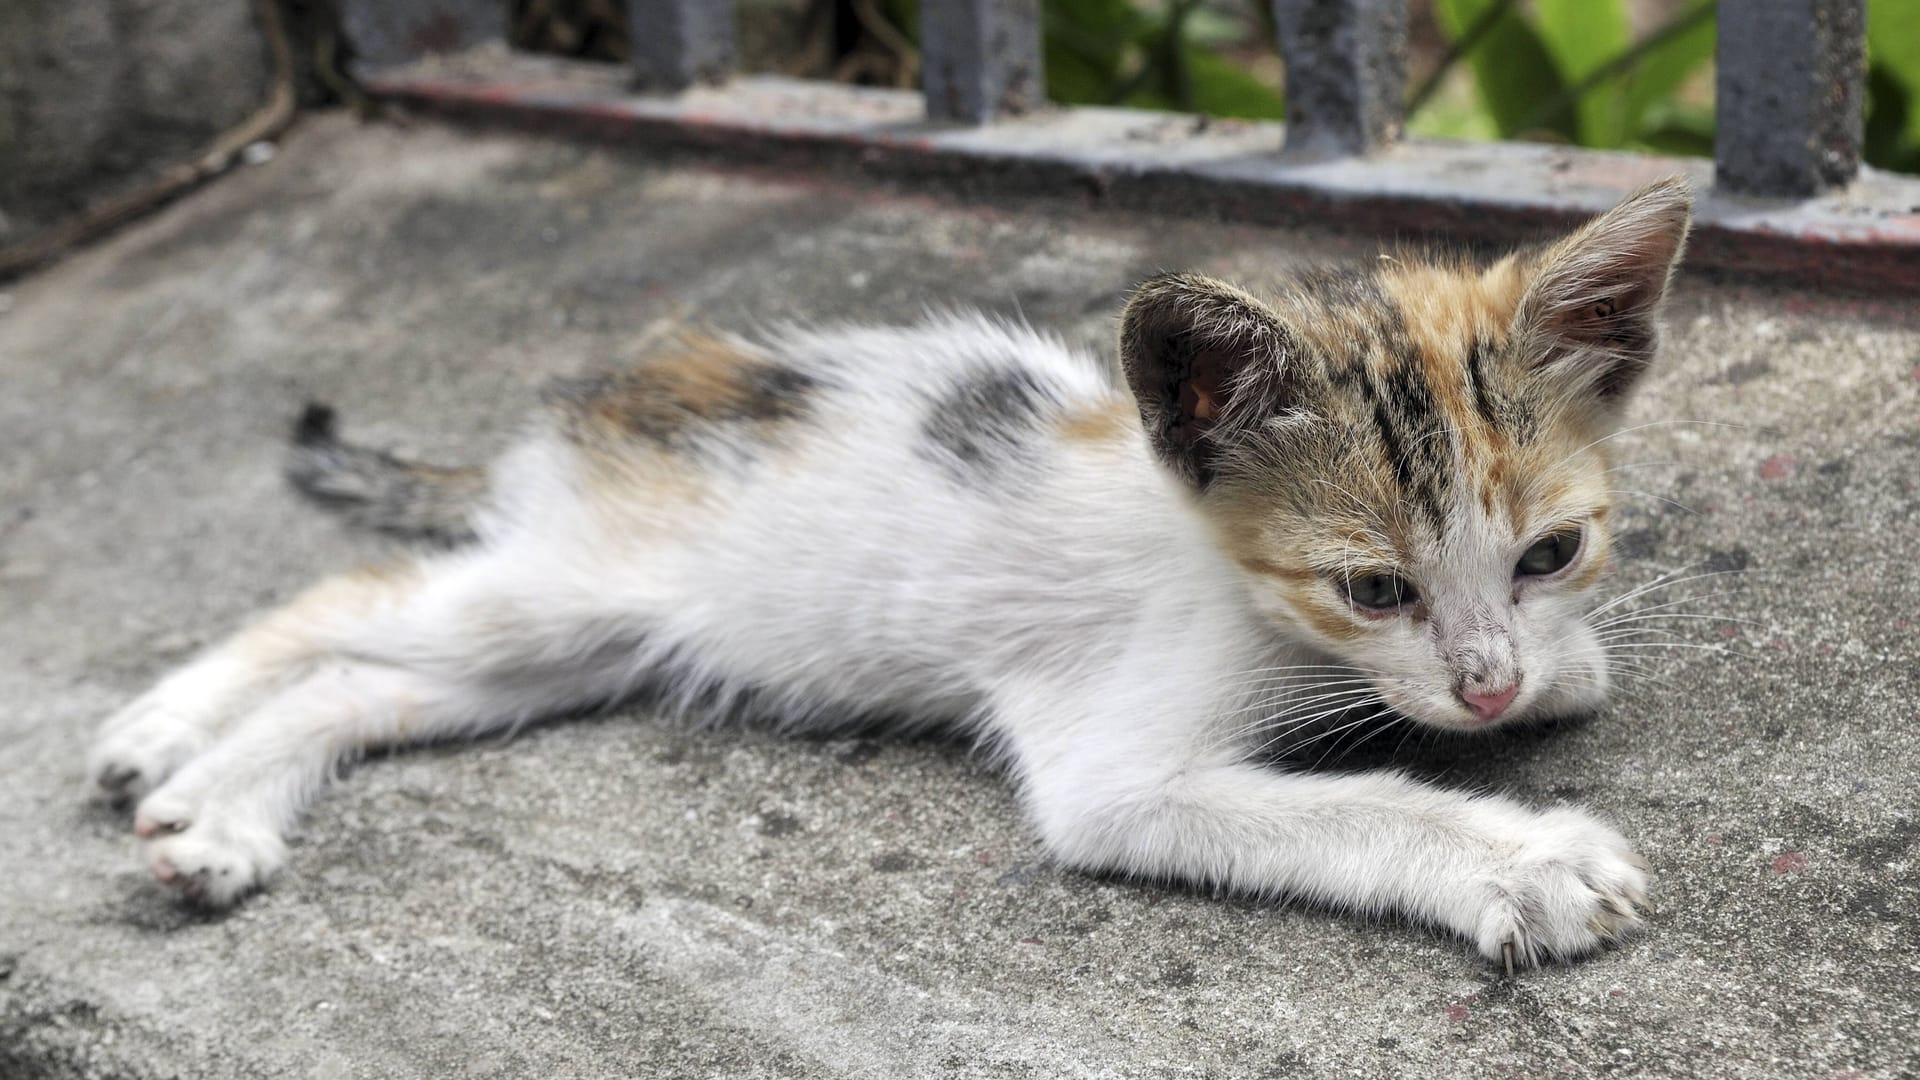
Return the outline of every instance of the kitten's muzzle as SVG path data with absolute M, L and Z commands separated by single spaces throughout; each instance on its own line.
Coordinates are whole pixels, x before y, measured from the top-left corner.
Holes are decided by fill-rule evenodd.
M 1492 721 L 1503 714 L 1517 697 L 1520 687 L 1519 681 L 1515 679 L 1501 684 L 1478 682 L 1464 684 L 1459 691 L 1459 697 L 1482 722 Z

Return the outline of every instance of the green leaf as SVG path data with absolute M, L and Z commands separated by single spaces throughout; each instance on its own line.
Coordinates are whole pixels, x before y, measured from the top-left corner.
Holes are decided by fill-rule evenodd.
M 1657 105 L 1649 111 L 1643 125 L 1629 144 L 1632 148 L 1678 156 L 1712 156 L 1715 124 L 1713 111 L 1710 107 L 1683 105 L 1670 100 Z
M 1077 58 L 1090 68 L 1117 78 L 1128 49 L 1143 32 L 1150 32 L 1157 22 L 1143 15 L 1126 0 L 1050 0 L 1043 8 L 1043 25 L 1049 60 L 1055 50 Z
M 1116 79 L 1115 71 L 1080 51 L 1063 44 L 1050 34 L 1044 44 L 1045 79 L 1048 100 L 1063 104 L 1107 104 L 1110 90 Z
M 1863 159 L 1875 167 L 1909 172 L 1920 171 L 1920 140 L 1909 138 L 1909 126 L 1913 116 L 1915 97 L 1896 79 L 1888 65 L 1876 63 L 1870 66 L 1867 76 L 1868 110 L 1864 133 Z
M 1564 91 L 1565 84 L 1541 38 L 1527 22 L 1510 9 L 1500 17 L 1468 58 L 1481 96 L 1502 138 L 1514 138 L 1541 102 L 1552 100 Z M 1435 0 L 1434 11 L 1450 38 L 1456 39 L 1499 0 Z M 1550 119 L 1546 125 L 1548 132 L 1570 142 L 1577 136 L 1575 121 L 1570 115 Z
M 1535 11 L 1541 39 L 1565 84 L 1576 84 L 1626 50 L 1630 44 L 1630 30 L 1621 0 L 1536 0 Z M 1586 146 L 1617 147 L 1625 140 L 1624 98 L 1605 85 L 1583 94 L 1574 104 L 1578 125 L 1579 142 Z
M 1714 56 L 1716 41 L 1716 24 L 1714 18 L 1707 18 L 1645 54 L 1635 66 L 1628 79 L 1626 90 L 1628 124 L 1632 130 L 1644 130 L 1657 123 L 1653 111 L 1670 104 L 1687 80 Z M 1674 20 L 1687 18 L 1700 9 L 1714 6 L 1714 0 L 1701 0 L 1674 14 Z
M 1868 161 L 1877 166 L 1910 170 L 1920 168 L 1920 5 L 1908 0 L 1881 0 L 1868 5 L 1869 106 L 1868 119 Z
M 1285 119 L 1285 100 L 1282 94 L 1216 54 L 1188 46 L 1185 55 L 1194 111 L 1213 116 L 1252 119 Z

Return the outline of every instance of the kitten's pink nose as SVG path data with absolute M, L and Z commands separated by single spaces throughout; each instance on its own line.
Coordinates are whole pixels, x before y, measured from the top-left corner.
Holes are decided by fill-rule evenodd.
M 1462 690 L 1461 697 L 1482 720 L 1491 720 L 1501 715 L 1510 705 L 1517 695 L 1519 683 L 1515 682 L 1497 690 L 1492 691 L 1480 690 Z

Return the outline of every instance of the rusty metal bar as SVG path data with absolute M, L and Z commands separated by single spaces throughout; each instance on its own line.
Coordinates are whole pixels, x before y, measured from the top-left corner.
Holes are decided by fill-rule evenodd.
M 637 82 L 646 89 L 678 91 L 700 82 L 719 83 L 731 73 L 735 62 L 734 10 L 731 0 L 627 0 Z
M 340 25 L 357 63 L 376 68 L 407 63 L 429 54 L 452 52 L 506 38 L 507 5 L 499 0 L 432 0 L 428 2 L 385 0 L 339 0 Z
M 1039 0 L 924 0 L 921 7 L 922 87 L 929 118 L 980 124 L 1002 115 L 1018 114 L 1040 106 L 1045 100 Z
M 1399 136 L 1404 118 L 1408 28 L 1408 0 L 1271 0 L 1279 46 L 1285 62 L 1287 109 L 1285 152 L 1290 157 L 1316 159 L 1364 154 L 1391 144 Z
M 1717 186 L 1734 193 L 1782 197 L 1806 197 L 1848 182 L 1858 173 L 1863 142 L 1866 0 L 1719 0 L 1718 17 L 1715 159 Z

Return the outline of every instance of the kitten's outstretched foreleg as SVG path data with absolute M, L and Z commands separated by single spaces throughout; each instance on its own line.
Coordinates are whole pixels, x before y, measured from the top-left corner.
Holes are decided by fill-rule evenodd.
M 1112 737 L 1121 724 L 1137 734 L 1142 726 L 1116 719 L 1103 736 L 1098 725 L 1078 724 L 1047 733 L 1036 723 L 1012 741 L 1032 813 L 1048 847 L 1062 863 L 1085 870 L 1222 886 L 1254 895 L 1294 896 L 1344 909 L 1373 912 L 1396 911 L 1455 931 L 1491 960 L 1529 965 L 1587 954 L 1639 928 L 1648 868 L 1619 834 L 1578 808 L 1534 811 L 1497 797 L 1471 796 L 1426 786 L 1394 773 L 1339 775 L 1290 774 L 1233 759 L 1170 731 L 1148 739 Z

